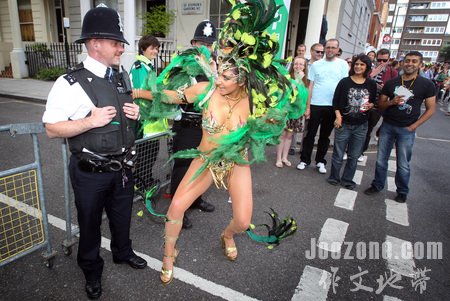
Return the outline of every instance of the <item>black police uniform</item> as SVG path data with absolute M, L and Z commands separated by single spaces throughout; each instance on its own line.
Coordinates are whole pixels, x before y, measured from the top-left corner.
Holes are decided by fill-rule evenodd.
M 98 76 L 99 72 L 103 67 L 98 61 L 88 57 L 85 62 L 91 70 L 95 70 L 96 74 L 90 71 L 82 64 L 70 71 L 55 83 L 56 93 L 60 93 L 62 89 L 66 89 L 70 102 L 82 102 L 77 97 L 71 96 L 70 89 L 79 90 L 75 85 L 78 83 L 96 107 L 113 106 L 116 110 L 116 115 L 110 123 L 102 127 L 92 129 L 76 136 L 69 138 L 69 147 L 72 154 L 69 165 L 69 172 L 74 192 L 80 235 L 77 259 L 78 263 L 86 278 L 86 291 L 89 299 L 98 299 L 101 295 L 101 278 L 104 262 L 100 255 L 102 214 L 104 209 L 108 217 L 111 236 L 111 249 L 114 263 L 126 263 L 135 268 L 142 268 L 146 266 L 146 262 L 135 255 L 132 249 L 129 235 L 134 189 L 133 177 L 131 168 L 137 155 L 133 149 L 135 137 L 135 121 L 127 118 L 123 111 L 124 103 L 132 103 L 131 86 L 127 73 L 113 72 L 112 68 L 107 68 L 107 78 Z M 102 38 L 128 43 L 123 36 L 123 26 L 119 15 L 115 10 L 105 7 L 97 7 L 87 12 L 83 21 L 81 37 L 76 41 L 81 43 L 92 38 Z M 65 78 L 70 88 L 61 88 Z M 51 99 L 54 107 L 56 99 Z
M 98 77 L 86 69 L 80 67 L 64 76 L 72 84 L 79 83 L 97 107 L 114 106 L 118 113 L 111 123 L 103 127 L 93 129 L 74 137 L 68 139 L 72 155 L 70 159 L 69 171 L 73 187 L 80 231 L 80 236 L 77 261 L 84 273 L 87 281 L 94 280 L 101 278 L 103 267 L 103 260 L 100 256 L 101 230 L 102 214 L 104 208 L 107 214 L 111 233 L 111 251 L 115 260 L 125 260 L 133 256 L 129 234 L 134 187 L 131 167 L 132 163 L 126 164 L 127 156 L 134 144 L 135 121 L 125 118 L 122 107 L 125 102 L 132 103 L 132 96 L 124 88 L 119 76 L 115 76 L 110 80 Z M 81 82 L 86 82 L 89 77 L 89 85 L 84 86 Z

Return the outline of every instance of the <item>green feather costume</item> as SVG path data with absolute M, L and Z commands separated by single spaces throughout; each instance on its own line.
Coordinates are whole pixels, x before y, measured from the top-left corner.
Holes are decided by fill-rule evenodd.
M 287 119 L 295 119 L 303 115 L 306 106 L 307 90 L 290 77 L 284 65 L 287 61 L 273 59 L 279 48 L 276 34 L 269 34 L 265 29 L 276 21 L 275 15 L 278 8 L 273 0 L 249 0 L 244 3 L 233 1 L 229 1 L 233 6 L 224 23 L 219 35 L 219 40 L 216 45 L 219 65 L 228 64 L 238 67 L 240 75 L 246 77 L 246 89 L 249 96 L 251 113 L 245 125 L 213 141 L 218 147 L 204 154 L 197 149 L 176 152 L 171 158 L 195 158 L 201 156 L 205 162 L 195 174 L 192 181 L 210 166 L 225 161 L 230 161 L 239 164 L 248 164 L 265 161 L 265 146 L 279 144 L 279 138 L 285 128 Z M 167 100 L 163 90 L 174 90 L 191 85 L 191 78 L 205 74 L 209 80 L 208 89 L 193 102 L 199 110 L 207 109 L 209 98 L 215 87 L 215 75 L 210 66 L 210 53 L 205 47 L 188 49 L 174 57 L 171 63 L 158 77 L 156 89 L 152 91 L 154 98 L 152 105 L 140 114 L 145 117 L 173 118 L 177 113 L 177 105 L 166 104 Z M 259 236 L 248 230 L 249 235 L 254 239 L 271 244 L 276 244 L 285 237 L 295 232 L 296 225 L 292 218 L 279 223 L 275 212 L 272 218 L 276 221 L 268 236 Z M 249 159 L 244 159 L 242 155 L 248 149 L 250 153 Z

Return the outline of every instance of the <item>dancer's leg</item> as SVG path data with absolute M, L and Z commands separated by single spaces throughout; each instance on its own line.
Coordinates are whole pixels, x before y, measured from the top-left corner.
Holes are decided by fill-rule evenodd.
M 250 165 L 235 165 L 229 180 L 229 189 L 230 195 L 233 201 L 232 203 L 233 217 L 229 224 L 223 232 L 225 245 L 226 248 L 231 248 L 235 247 L 234 239 L 233 238 L 235 234 L 240 233 L 248 229 L 251 221 L 253 207 L 252 184 Z M 237 256 L 237 250 L 226 255 L 228 258 Z
M 165 227 L 165 242 L 163 264 L 163 271 L 168 271 L 165 276 L 161 273 L 161 280 L 165 282 L 171 278 L 171 272 L 173 268 L 174 257 L 176 257 L 175 245 L 181 230 L 183 217 L 185 212 L 196 199 L 199 195 L 203 194 L 209 187 L 212 183 L 212 177 L 208 170 L 206 170 L 195 179 L 192 182 L 192 177 L 204 162 L 200 159 L 196 157 L 192 162 L 183 179 L 177 189 L 173 198 L 167 214 L 167 221 Z

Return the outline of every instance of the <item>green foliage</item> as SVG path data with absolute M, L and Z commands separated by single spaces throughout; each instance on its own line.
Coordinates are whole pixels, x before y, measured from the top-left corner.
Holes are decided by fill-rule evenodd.
M 41 69 L 36 75 L 36 78 L 40 80 L 49 81 L 55 81 L 59 76 L 63 75 L 66 71 L 64 68 L 56 67 L 52 68 Z
M 442 48 L 441 49 L 439 53 L 439 56 L 445 61 L 450 61 L 450 46 L 446 46 Z
M 166 11 L 165 5 L 154 6 L 149 12 L 146 12 L 142 17 L 144 22 L 142 31 L 142 35 L 148 35 L 146 34 L 152 35 L 158 37 L 165 37 L 169 34 L 170 27 L 173 23 L 175 19 L 175 13 L 172 11 Z

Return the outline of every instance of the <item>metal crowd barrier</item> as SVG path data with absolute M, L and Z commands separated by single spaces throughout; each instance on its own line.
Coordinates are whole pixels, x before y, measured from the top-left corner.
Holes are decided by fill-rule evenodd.
M 154 199 L 162 197 L 161 193 L 167 188 L 170 183 L 172 168 L 173 163 L 167 162 L 172 152 L 172 138 L 169 132 L 163 132 L 150 137 L 136 140 L 136 147 L 138 155 L 138 159 L 133 172 L 135 180 L 135 193 L 134 202 L 145 201 L 145 193 L 154 187 L 152 197 Z M 64 163 L 64 185 L 66 224 L 66 237 L 62 244 L 63 251 L 66 256 L 72 254 L 72 247 L 76 242 L 75 236 L 79 234 L 79 230 L 77 226 L 73 225 L 71 221 L 72 215 L 73 193 L 71 189 L 70 179 L 68 170 L 69 156 L 68 148 L 65 139 L 62 144 L 62 150 Z M 103 218 L 106 219 L 106 214 L 103 214 Z
M 43 248 L 47 248 L 42 254 L 46 262 L 48 269 L 52 267 L 56 253 L 52 249 L 50 241 L 42 175 L 40 149 L 37 134 L 45 132 L 44 127 L 42 123 L 25 123 L 0 126 L 0 132 L 8 132 L 12 138 L 17 135 L 30 134 L 33 142 L 34 156 L 34 162 L 29 164 L 13 168 L 8 170 L 0 171 L 0 267 L 33 252 Z

